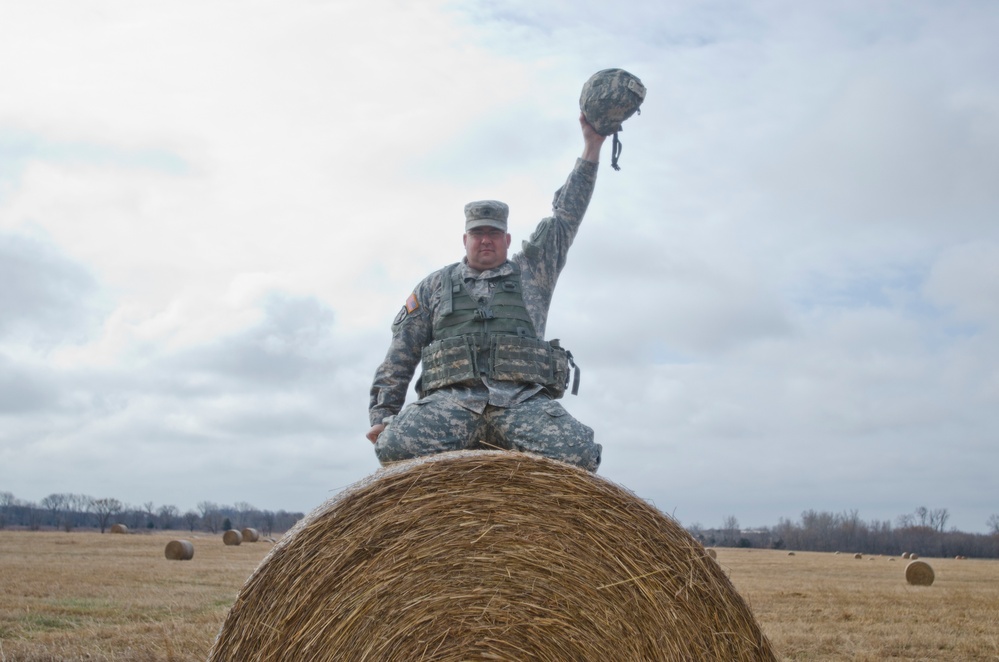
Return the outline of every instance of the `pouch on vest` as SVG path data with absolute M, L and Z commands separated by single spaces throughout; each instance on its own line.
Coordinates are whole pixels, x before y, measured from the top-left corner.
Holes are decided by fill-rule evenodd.
M 479 381 L 476 358 L 477 352 L 474 348 L 474 336 L 457 336 L 434 341 L 422 350 L 423 367 L 420 386 L 424 392 L 428 393 L 444 386 L 459 384 L 470 384 Z

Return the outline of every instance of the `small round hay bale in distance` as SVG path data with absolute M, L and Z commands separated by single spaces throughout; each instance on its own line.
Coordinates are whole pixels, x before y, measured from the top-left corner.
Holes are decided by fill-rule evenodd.
M 253 528 L 246 527 L 241 530 L 241 534 L 243 542 L 252 543 L 258 542 L 260 538 L 259 532 Z
M 931 566 L 925 561 L 911 561 L 906 567 L 905 572 L 905 576 L 908 583 L 913 585 L 928 586 L 932 584 L 935 578 L 934 572 Z
M 125 524 L 117 523 L 110 528 L 110 533 L 115 534 L 124 534 L 128 532 L 128 528 Z
M 243 539 L 242 535 L 239 531 L 233 530 L 226 530 L 223 535 L 223 541 L 226 546 L 236 546 L 240 545 Z
M 911 553 L 909 557 L 910 560 L 915 560 L 919 559 L 919 555 L 915 553 Z
M 715 549 L 711 548 L 706 548 L 706 552 L 709 557 L 713 559 L 717 559 L 717 553 Z
M 860 553 L 855 553 L 854 558 L 857 559 L 862 559 L 863 557 L 864 556 Z
M 443 454 L 392 465 L 351 486 L 306 516 L 275 545 L 239 593 L 212 647 L 209 662 L 276 660 L 435 660 L 679 660 L 776 661 L 776 653 L 721 567 L 682 526 L 644 500 L 602 478 L 567 464 L 514 452 L 467 451 Z
M 172 540 L 166 545 L 165 552 L 165 557 L 169 560 L 192 560 L 194 553 L 194 546 L 190 541 L 184 540 Z
M 795 552 L 794 551 L 790 551 L 786 554 L 789 556 L 795 556 Z
M 910 557 L 910 553 L 908 552 L 903 552 L 901 556 L 902 559 L 909 559 Z

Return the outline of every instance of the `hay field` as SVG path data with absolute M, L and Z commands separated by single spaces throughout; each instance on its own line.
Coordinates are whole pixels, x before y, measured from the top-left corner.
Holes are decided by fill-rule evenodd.
M 180 534 L 124 534 L 0 531 L 0 662 L 74 660 L 205 660 L 213 639 L 242 584 L 272 546 L 268 541 L 227 547 L 220 536 L 200 535 L 192 538 L 196 551 L 191 561 L 167 561 L 164 554 L 166 543 Z M 905 560 L 880 557 L 853 559 L 853 553 L 834 554 L 718 548 L 717 559 L 751 607 L 783 660 L 833 661 L 918 660 L 950 661 L 999 660 L 999 561 L 922 558 L 933 566 L 936 578 L 932 586 L 909 586 L 904 579 Z

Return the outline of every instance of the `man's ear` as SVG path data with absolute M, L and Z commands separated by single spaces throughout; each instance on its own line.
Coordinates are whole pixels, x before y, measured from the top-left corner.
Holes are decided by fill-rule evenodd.
M 506 235 L 506 247 L 509 249 L 511 245 L 512 241 L 512 236 L 509 232 Z

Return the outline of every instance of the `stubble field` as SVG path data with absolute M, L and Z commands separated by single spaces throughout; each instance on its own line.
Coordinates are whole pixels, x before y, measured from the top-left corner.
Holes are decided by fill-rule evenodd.
M 73 660 L 156 661 L 203 660 L 238 590 L 272 546 L 269 541 L 225 547 L 220 536 L 165 534 L 118 534 L 0 531 L 0 662 Z M 999 660 L 999 560 L 927 559 L 937 578 L 931 587 L 908 586 L 904 578 L 905 559 L 829 554 L 743 549 L 717 549 L 717 559 L 749 604 L 783 660 L 843 661 L 919 660 L 948 661 Z M 193 541 L 195 555 L 191 561 L 167 561 L 164 555 L 165 544 L 174 538 Z

